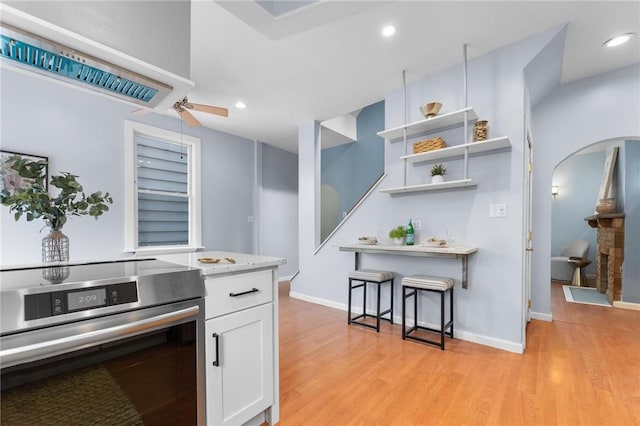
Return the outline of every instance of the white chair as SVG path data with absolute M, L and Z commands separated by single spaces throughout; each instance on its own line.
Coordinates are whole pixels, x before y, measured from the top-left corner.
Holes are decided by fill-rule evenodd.
M 577 240 L 571 242 L 564 247 L 560 255 L 561 256 L 555 256 L 551 258 L 551 280 L 571 281 L 575 270 L 575 264 L 569 262 L 569 258 L 572 257 L 587 258 L 589 250 L 589 241 Z

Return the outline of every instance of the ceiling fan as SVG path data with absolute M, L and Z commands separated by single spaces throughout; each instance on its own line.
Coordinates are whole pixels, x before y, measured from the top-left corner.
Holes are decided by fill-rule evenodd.
M 228 117 L 228 109 L 220 107 L 194 103 L 189 102 L 186 96 L 172 105 L 174 109 L 184 122 L 186 122 L 188 126 L 193 127 L 200 126 L 201 124 L 197 118 L 191 114 L 190 110 L 198 111 L 226 117 Z

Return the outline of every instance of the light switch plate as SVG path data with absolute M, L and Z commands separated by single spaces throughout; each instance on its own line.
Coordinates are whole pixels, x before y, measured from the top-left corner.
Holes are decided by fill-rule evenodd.
M 507 215 L 507 205 L 505 204 L 491 204 L 490 207 L 490 217 L 493 218 L 502 217 L 506 217 Z

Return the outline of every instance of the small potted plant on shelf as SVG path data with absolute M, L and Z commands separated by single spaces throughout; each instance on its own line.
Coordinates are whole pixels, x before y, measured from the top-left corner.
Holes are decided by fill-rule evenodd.
M 446 168 L 440 163 L 436 164 L 434 164 L 431 169 L 431 183 L 439 183 L 444 182 L 444 176 L 446 173 Z
M 405 230 L 404 226 L 397 226 L 397 227 L 393 229 L 389 232 L 389 237 L 394 240 L 394 244 L 400 245 L 404 244 L 404 238 L 406 234 L 406 230 Z

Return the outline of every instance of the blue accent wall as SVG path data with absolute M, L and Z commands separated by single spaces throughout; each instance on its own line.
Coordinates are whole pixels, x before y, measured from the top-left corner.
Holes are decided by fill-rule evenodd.
M 622 301 L 633 303 L 640 303 L 640 141 L 626 140 L 624 147 L 624 189 L 625 237 L 622 294 Z
M 360 199 L 370 188 L 384 172 L 384 139 L 378 136 L 377 132 L 383 130 L 385 117 L 385 103 L 382 101 L 363 108 L 356 119 L 357 133 L 357 141 L 350 143 L 322 150 L 321 161 L 321 183 L 334 187 L 340 197 L 339 212 L 349 212 Z M 339 216 L 337 223 L 342 220 Z
M 606 151 L 593 152 L 593 153 L 573 155 L 568 158 L 558 165 L 553 174 L 553 185 L 557 185 L 559 193 L 552 203 L 551 252 L 552 256 L 558 256 L 565 245 L 574 240 L 588 240 L 590 245 L 588 258 L 593 262 L 584 270 L 589 274 L 595 274 L 596 264 L 595 258 L 597 230 L 588 225 L 584 218 L 595 214 L 595 209 L 598 199 L 598 195 L 606 157 Z M 549 195 L 551 198 L 551 188 L 549 188 Z

